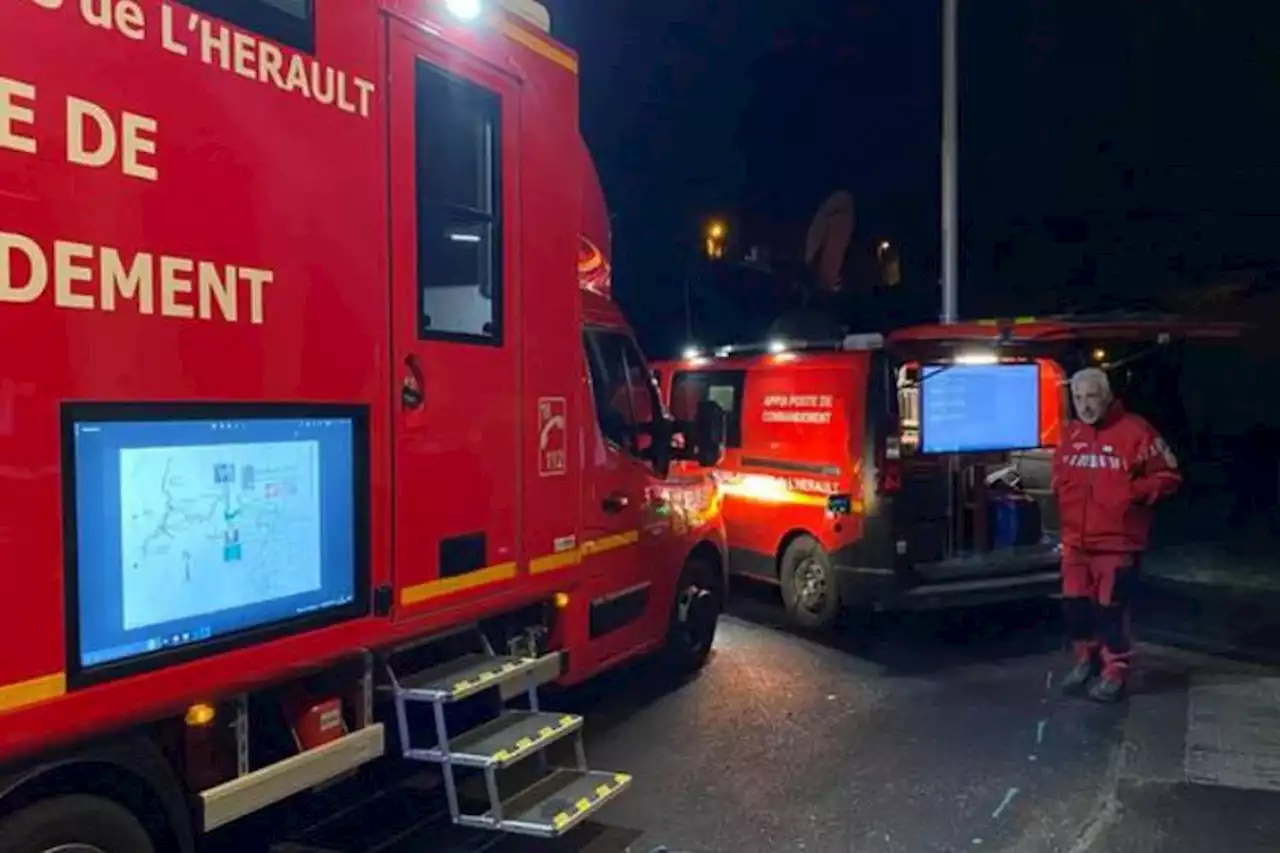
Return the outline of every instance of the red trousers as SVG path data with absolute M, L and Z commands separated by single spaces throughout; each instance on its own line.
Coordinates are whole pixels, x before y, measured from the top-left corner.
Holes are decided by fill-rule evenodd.
M 1103 667 L 1103 678 L 1124 682 L 1132 656 L 1129 609 L 1140 561 L 1137 553 L 1088 551 L 1064 546 L 1062 558 L 1063 606 L 1067 630 L 1077 662 L 1091 661 L 1100 656 Z

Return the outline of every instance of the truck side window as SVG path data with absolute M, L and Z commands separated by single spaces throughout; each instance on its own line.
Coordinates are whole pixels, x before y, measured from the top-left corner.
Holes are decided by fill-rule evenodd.
M 695 419 L 698 404 L 705 399 L 717 403 L 726 415 L 726 447 L 733 449 L 740 449 L 742 440 L 742 408 L 741 403 L 745 379 L 744 371 L 723 370 L 719 371 L 693 371 L 677 373 L 672 379 L 671 406 L 673 416 L 678 420 L 691 421 Z
M 308 54 L 315 53 L 315 0 L 179 0 L 182 4 L 201 12 L 207 13 L 242 28 L 259 34 L 270 40 Z
M 603 435 L 607 440 L 630 453 L 638 455 L 645 449 L 651 433 L 650 427 L 656 417 L 661 417 L 660 404 L 643 357 L 635 343 L 624 333 L 605 330 L 588 330 L 583 336 L 597 418 Z
M 417 62 L 415 102 L 419 337 L 501 346 L 502 341 L 500 120 L 501 100 L 497 93 L 452 75 L 424 61 Z

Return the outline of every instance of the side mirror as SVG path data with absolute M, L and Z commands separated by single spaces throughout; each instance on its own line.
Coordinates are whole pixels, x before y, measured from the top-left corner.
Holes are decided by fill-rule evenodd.
M 651 434 L 651 441 L 649 447 L 645 450 L 644 455 L 652 466 L 656 475 L 664 480 L 669 474 L 673 455 L 673 439 L 675 430 L 672 422 L 665 417 L 659 415 L 648 427 L 646 431 Z
M 726 414 L 720 405 L 710 400 L 701 400 L 698 405 L 693 426 L 693 457 L 700 467 L 714 467 L 722 461 L 725 451 L 727 428 Z

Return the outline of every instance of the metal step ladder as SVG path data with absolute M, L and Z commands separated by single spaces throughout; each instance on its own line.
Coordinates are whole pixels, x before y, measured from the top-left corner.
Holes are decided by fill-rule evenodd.
M 588 770 L 582 736 L 583 719 L 576 715 L 540 711 L 537 674 L 547 658 L 496 654 L 486 638 L 481 637 L 483 651 L 459 657 L 441 666 L 399 678 L 388 664 L 387 671 L 393 696 L 404 758 L 440 765 L 452 821 L 463 826 L 542 838 L 553 838 L 565 834 L 630 786 L 629 774 Z M 499 717 L 451 738 L 447 728 L 446 706 L 522 680 L 529 707 L 526 711 L 504 707 Z M 477 814 L 461 810 L 457 769 L 468 768 L 483 772 L 489 808 Z M 497 773 L 531 757 L 540 763 L 541 778 L 520 792 L 505 799 L 501 798 Z M 416 748 L 410 734 L 409 706 L 414 703 L 431 705 L 437 744 L 429 748 Z M 550 767 L 545 751 L 551 744 L 573 737 L 576 768 Z

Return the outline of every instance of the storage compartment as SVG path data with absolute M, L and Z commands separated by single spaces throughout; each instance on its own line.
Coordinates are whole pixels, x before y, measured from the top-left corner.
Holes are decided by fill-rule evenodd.
M 1043 490 L 1027 486 L 1022 469 L 1035 466 L 1041 456 L 1048 462 L 1051 450 L 1003 454 L 934 456 L 918 455 L 903 459 L 903 488 L 894 501 L 895 528 L 905 544 L 914 569 L 928 581 L 1042 570 L 1056 560 L 1056 537 L 1045 521 L 1056 518 L 1047 484 Z

